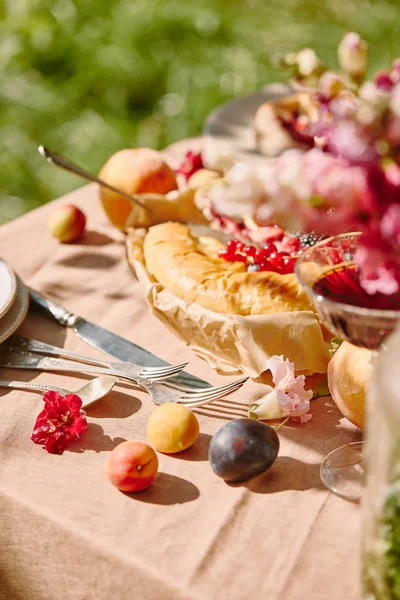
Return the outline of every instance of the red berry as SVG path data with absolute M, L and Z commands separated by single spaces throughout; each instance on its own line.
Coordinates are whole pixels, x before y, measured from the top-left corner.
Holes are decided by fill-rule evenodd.
M 284 274 L 292 273 L 294 272 L 294 268 L 297 260 L 296 257 L 288 257 L 283 260 L 283 265 L 281 269 L 281 273 Z
M 250 246 L 246 248 L 246 250 L 247 256 L 251 257 L 255 257 L 257 250 L 255 246 Z
M 277 248 L 276 245 L 272 242 L 267 242 L 263 247 L 262 251 L 263 251 L 266 256 L 269 256 L 271 253 L 276 252 L 277 252 Z
M 218 256 L 223 259 L 228 261 L 232 261 L 231 256 L 228 252 L 224 250 L 220 250 L 218 253 Z
M 263 262 L 259 264 L 260 271 L 271 271 L 275 272 L 276 270 L 275 266 L 268 260 L 264 260 Z
M 233 262 L 234 261 L 240 262 L 247 263 L 247 258 L 245 254 L 240 253 L 236 253 L 233 258 Z
M 274 252 L 269 257 L 269 261 L 274 267 L 278 272 L 281 268 L 283 264 L 283 260 L 282 256 L 278 253 Z

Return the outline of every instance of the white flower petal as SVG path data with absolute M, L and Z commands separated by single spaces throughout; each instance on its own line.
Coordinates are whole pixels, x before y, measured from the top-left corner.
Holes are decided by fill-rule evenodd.
M 279 419 L 283 417 L 283 412 L 279 405 L 275 391 L 275 389 L 271 388 L 271 391 L 251 405 L 249 409 L 249 412 L 251 416 L 255 415 L 258 420 L 266 420 Z

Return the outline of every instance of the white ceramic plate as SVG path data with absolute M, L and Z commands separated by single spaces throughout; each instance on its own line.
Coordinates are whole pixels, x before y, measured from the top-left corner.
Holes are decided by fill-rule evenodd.
M 266 160 L 256 147 L 253 123 L 258 106 L 266 102 L 294 92 L 287 84 L 273 84 L 256 93 L 238 98 L 215 109 L 207 118 L 203 129 L 205 158 L 209 165 L 213 166 L 215 156 L 225 155 L 232 152 L 236 163 L 243 164 L 256 160 Z
M 16 277 L 12 270 L 3 259 L 0 259 L 0 318 L 8 311 L 12 304 L 15 298 L 17 290 L 17 286 Z
M 29 307 L 29 296 L 27 290 L 19 278 L 16 278 L 16 293 L 14 301 L 9 309 L 4 316 L 0 318 L 0 343 L 4 341 L 14 333 L 21 324 L 25 318 Z

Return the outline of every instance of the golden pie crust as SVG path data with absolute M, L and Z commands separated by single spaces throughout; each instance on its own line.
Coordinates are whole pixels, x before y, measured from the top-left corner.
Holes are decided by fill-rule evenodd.
M 244 316 L 312 310 L 312 306 L 294 274 L 281 275 L 273 272 L 247 272 L 245 264 L 237 262 L 230 262 L 218 257 L 218 251 L 225 246 L 213 237 L 196 237 L 185 224 L 168 222 L 151 227 L 144 239 L 143 250 L 144 263 L 149 273 L 166 288 L 187 302 L 196 303 L 208 309 L 219 313 L 240 315 Z

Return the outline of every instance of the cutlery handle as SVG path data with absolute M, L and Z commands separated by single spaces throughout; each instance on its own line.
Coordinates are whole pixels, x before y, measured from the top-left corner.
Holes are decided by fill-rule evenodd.
M 73 327 L 79 321 L 81 317 L 75 315 L 56 303 L 42 296 L 30 288 L 28 289 L 30 300 L 30 306 L 46 316 L 55 320 L 60 324 L 67 327 Z
M 14 369 L 12 368 L 35 370 L 63 372 L 94 373 L 104 375 L 110 375 L 136 383 L 143 380 L 139 378 L 129 374 L 107 368 L 100 367 L 83 364 L 79 364 L 75 362 L 49 357 L 44 357 L 39 354 L 35 354 L 31 352 L 20 350 L 8 350 L 5 348 L 0 351 L 0 367 Z
M 88 172 L 61 155 L 43 146 L 38 146 L 39 153 L 50 163 L 62 168 L 87 180 L 98 184 L 103 187 L 108 189 L 113 192 L 128 199 L 130 201 L 140 206 L 148 212 L 152 212 L 151 208 L 145 205 L 137 195 L 132 195 L 118 189 Z
M 50 356 L 72 360 L 89 365 L 104 367 L 109 369 L 114 368 L 114 365 L 109 362 L 81 355 L 47 343 L 27 338 L 15 334 L 6 340 L 4 345 L 8 348 L 19 351 L 22 350 L 35 353 L 44 354 Z M 140 369 L 138 369 L 139 374 Z
M 127 365 L 123 362 L 119 361 L 108 361 L 82 355 L 67 350 L 41 341 L 27 338 L 13 334 L 3 345 L 12 350 L 43 354 L 49 357 L 63 358 L 85 364 L 101 367 L 120 372 L 125 372 L 130 375 L 139 377 L 143 367 L 131 363 Z
M 41 391 L 39 392 L 46 391 L 55 391 L 64 394 L 66 393 L 66 390 L 57 387 L 39 383 L 32 383 L 16 381 L 0 380 L 0 387 L 3 388 L 20 389 L 24 390 Z

